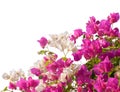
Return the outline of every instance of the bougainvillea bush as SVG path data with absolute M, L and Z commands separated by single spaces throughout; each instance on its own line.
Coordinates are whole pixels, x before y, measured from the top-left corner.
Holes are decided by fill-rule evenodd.
M 2 92 L 10 91 L 11 92 L 15 92 L 13 91 L 18 90 L 21 92 L 120 92 L 120 34 L 119 29 L 118 27 L 114 27 L 114 23 L 118 22 L 119 18 L 119 13 L 111 13 L 106 19 L 98 20 L 93 16 L 92 16 L 86 24 L 86 29 L 84 32 L 83 30 L 79 28 L 74 30 L 75 31 L 71 34 L 67 32 L 59 34 L 53 34 L 48 37 L 50 38 L 42 37 L 38 41 L 39 45 L 40 43 L 41 50 L 37 53 L 41 56 L 41 60 L 38 61 L 34 63 L 34 65 L 30 68 L 28 76 L 24 74 L 25 73 L 21 70 L 16 71 L 12 71 L 8 74 L 6 73 L 2 75 L 4 79 L 9 81 L 9 85 L 2 90 Z M 85 63 L 80 63 L 83 62 L 83 59 Z

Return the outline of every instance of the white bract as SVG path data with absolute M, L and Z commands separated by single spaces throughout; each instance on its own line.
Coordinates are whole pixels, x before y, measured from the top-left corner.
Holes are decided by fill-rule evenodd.
M 43 79 L 42 81 L 41 79 L 39 84 L 36 88 L 37 92 L 42 92 L 43 90 L 46 86 L 43 82 Z
M 63 52 L 66 50 L 69 51 L 75 51 L 76 49 L 76 47 L 72 41 L 71 42 L 69 36 L 71 35 L 67 32 L 66 32 L 59 34 L 60 35 L 54 34 L 50 35 L 51 39 L 51 41 L 50 39 L 48 45 L 52 47 L 54 47 L 58 49 Z
M 18 81 L 20 79 L 18 78 L 24 77 L 25 77 L 25 76 L 24 72 L 20 69 L 18 71 L 12 70 L 12 72 L 11 70 L 9 74 L 5 73 L 4 73 L 2 77 L 3 77 L 3 79 L 9 80 L 13 82 Z

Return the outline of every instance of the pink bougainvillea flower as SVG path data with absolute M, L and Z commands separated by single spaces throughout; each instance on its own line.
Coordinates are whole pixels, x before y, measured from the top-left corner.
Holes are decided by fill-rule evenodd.
M 88 21 L 87 25 L 86 23 L 86 28 L 87 34 L 91 35 L 96 33 L 98 30 L 98 25 L 94 16 L 92 16 L 91 18 L 90 16 L 90 21 Z
M 117 49 L 115 52 L 115 56 L 120 56 L 120 49 Z
M 62 86 L 58 84 L 57 86 L 48 86 L 41 92 L 65 92 L 63 90 L 63 86 Z
M 109 17 L 108 15 L 108 20 L 109 20 L 111 24 L 117 22 L 118 21 L 120 16 L 119 13 L 111 13 Z
M 41 37 L 40 40 L 37 40 L 40 44 L 41 47 L 44 48 L 48 42 L 48 41 L 45 37 Z
M 74 32 L 74 37 L 77 38 L 81 36 L 83 34 L 82 29 L 75 29 Z
M 95 73 L 99 75 L 99 74 L 104 73 L 105 73 L 109 72 L 112 68 L 113 66 L 111 62 L 108 57 L 108 55 L 103 61 L 93 67 L 95 68 L 93 69 Z
M 66 67 L 70 66 L 73 61 L 73 59 L 72 61 L 69 57 L 65 62 L 65 65 Z
M 68 38 L 70 38 L 70 40 L 74 42 L 75 43 L 76 43 L 76 39 L 74 35 L 72 35 Z
M 83 87 L 79 86 L 78 85 L 77 92 L 82 92 L 82 88 Z
M 76 75 L 77 81 L 78 84 L 84 83 L 82 84 L 86 83 L 89 83 L 91 79 L 90 80 L 91 73 L 87 68 L 85 65 L 82 65 L 80 69 L 77 73 Z
M 111 92 L 116 92 L 120 92 L 118 91 L 119 83 L 118 79 L 114 78 L 109 78 L 106 85 L 106 92 L 110 92 L 110 91 L 107 90 L 111 90 Z
M 75 61 L 79 61 L 82 57 L 82 50 L 79 50 L 77 51 L 72 54 L 74 58 Z
M 19 81 L 17 81 L 17 85 L 16 83 L 17 87 L 19 87 L 20 90 L 27 90 L 28 89 L 27 80 L 26 80 L 22 78 L 21 77 Z
M 65 63 L 61 60 L 63 59 L 61 59 L 56 62 L 54 62 L 48 65 L 46 68 L 50 73 L 56 74 L 57 77 L 58 75 L 58 78 L 63 70 L 64 64 Z
M 55 73 L 58 68 L 58 66 L 56 62 L 50 64 L 45 68 L 50 72 Z
M 31 73 L 37 76 L 40 76 L 41 72 L 40 69 L 36 68 L 32 68 L 31 71 Z
M 94 90 L 95 88 L 97 92 L 107 92 L 105 91 L 106 87 L 106 82 L 105 84 L 104 80 L 100 79 L 102 78 L 98 76 L 98 78 L 96 80 L 94 86 L 93 84 L 94 88 Z
M 99 42 L 102 47 L 105 48 L 109 46 L 110 46 L 110 42 L 109 42 L 104 39 L 100 39 Z
M 16 82 L 18 83 L 16 84 L 19 89 L 25 92 L 36 92 L 35 88 L 38 86 L 39 82 L 39 80 L 35 80 L 31 78 L 33 77 L 29 77 L 28 80 L 24 79 L 25 78 L 20 78 L 20 80 Z
M 111 25 L 108 20 L 103 19 L 103 20 L 100 21 L 99 30 L 101 29 L 105 31 L 105 32 L 108 31 L 109 33 L 109 30 L 111 26 Z
M 99 59 L 103 60 L 102 61 L 107 57 L 110 59 L 112 59 L 114 57 L 116 56 L 114 55 L 118 56 L 116 55 L 120 55 L 120 52 L 114 51 L 116 50 L 113 50 L 103 53 L 100 54 Z
M 11 82 L 9 84 L 9 89 L 13 89 L 11 90 L 16 89 L 16 84 L 15 84 Z
M 102 47 L 100 45 L 99 39 L 98 41 L 97 39 L 92 41 L 88 39 L 84 39 L 83 42 L 82 46 L 81 44 L 82 48 L 82 53 L 84 56 L 86 60 L 87 58 L 87 60 L 92 58 L 96 56 L 95 55 L 102 52 Z
M 119 28 L 116 27 L 112 30 L 113 32 L 112 36 L 113 34 L 112 38 L 114 36 L 119 37 L 120 32 L 119 34 Z
M 107 56 L 104 60 L 105 61 L 103 61 L 99 64 L 101 64 L 101 68 L 105 71 L 103 72 L 109 72 L 112 68 L 113 66 L 111 62 Z
M 74 34 L 70 36 L 70 40 L 73 41 L 75 42 L 73 43 L 76 43 L 76 39 L 82 35 L 83 35 L 82 29 L 75 29 L 74 32 Z
M 31 78 L 33 77 L 29 77 L 28 80 L 28 85 L 33 88 L 37 87 L 39 83 L 39 80 L 35 80 Z
M 108 35 L 109 37 L 110 33 L 111 25 L 109 21 L 104 19 L 102 20 L 101 20 L 99 25 L 98 28 L 99 26 L 98 34 L 99 36 Z
M 58 68 L 61 68 L 65 67 L 65 61 L 61 58 L 57 60 L 56 63 L 56 64 Z

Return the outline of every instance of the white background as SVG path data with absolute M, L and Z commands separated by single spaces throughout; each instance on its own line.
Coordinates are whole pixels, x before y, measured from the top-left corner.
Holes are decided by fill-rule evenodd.
M 26 72 L 32 64 L 39 59 L 40 59 L 38 55 L 37 56 L 37 52 L 40 48 L 37 42 L 37 40 L 42 36 L 44 36 L 48 34 L 56 33 L 60 33 L 65 31 L 72 32 L 72 30 L 76 29 L 77 28 L 81 28 L 85 31 L 85 25 L 88 20 L 90 16 L 94 16 L 98 19 L 106 18 L 110 13 L 115 12 L 119 12 L 120 10 L 120 1 L 118 0 L 0 0 L 0 76 L 5 72 L 8 72 L 13 69 L 16 69 L 23 68 Z M 3 81 L 1 77 L 0 78 L 0 89 L 4 87 L 5 81 Z M 117 26 L 120 26 L 120 22 L 119 22 Z

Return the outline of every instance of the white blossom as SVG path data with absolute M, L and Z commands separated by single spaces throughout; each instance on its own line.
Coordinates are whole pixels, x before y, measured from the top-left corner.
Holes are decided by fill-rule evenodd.
M 36 87 L 36 91 L 38 92 L 42 92 L 46 86 L 43 82 L 43 80 L 40 80 L 40 82 L 38 86 Z
M 11 73 L 8 73 L 10 74 L 4 73 L 2 77 L 3 77 L 3 79 L 9 80 L 13 82 L 17 81 L 17 79 L 18 81 L 20 77 L 25 77 L 25 74 L 24 73 L 21 69 L 17 71 L 13 70 L 9 72 Z
M 6 73 L 4 73 L 2 76 L 3 79 L 7 80 L 11 77 Z
M 63 69 L 63 71 L 60 76 L 59 79 L 59 81 L 64 82 L 68 81 L 66 79 L 66 77 L 69 78 L 75 74 L 76 72 L 80 67 L 80 65 L 76 64 L 72 64 L 68 67 Z
M 43 71 L 47 68 L 45 68 L 45 64 L 43 60 L 37 60 L 39 61 L 35 62 L 33 67 L 39 68 L 39 69 Z
M 57 35 L 57 34 L 50 35 L 51 39 L 50 41 L 49 39 L 49 46 L 54 47 L 58 49 L 63 52 L 65 51 L 63 50 L 71 51 L 75 51 L 76 49 L 76 47 L 72 41 L 70 41 L 69 37 L 69 33 L 67 32 L 62 33 Z
M 10 80 L 13 81 L 13 82 L 18 80 L 19 78 L 19 74 L 14 70 L 12 71 L 10 71 Z
M 70 68 L 69 66 L 68 68 L 64 68 L 63 71 L 60 76 L 59 81 L 64 82 L 68 81 L 66 79 L 66 77 L 70 78 L 73 73 L 73 72 Z
M 24 72 L 22 69 L 20 69 L 17 71 L 16 72 L 19 76 L 20 77 L 25 77 L 25 73 Z
M 66 82 L 67 81 L 66 78 L 67 75 L 65 73 L 61 73 L 59 80 L 61 82 Z

